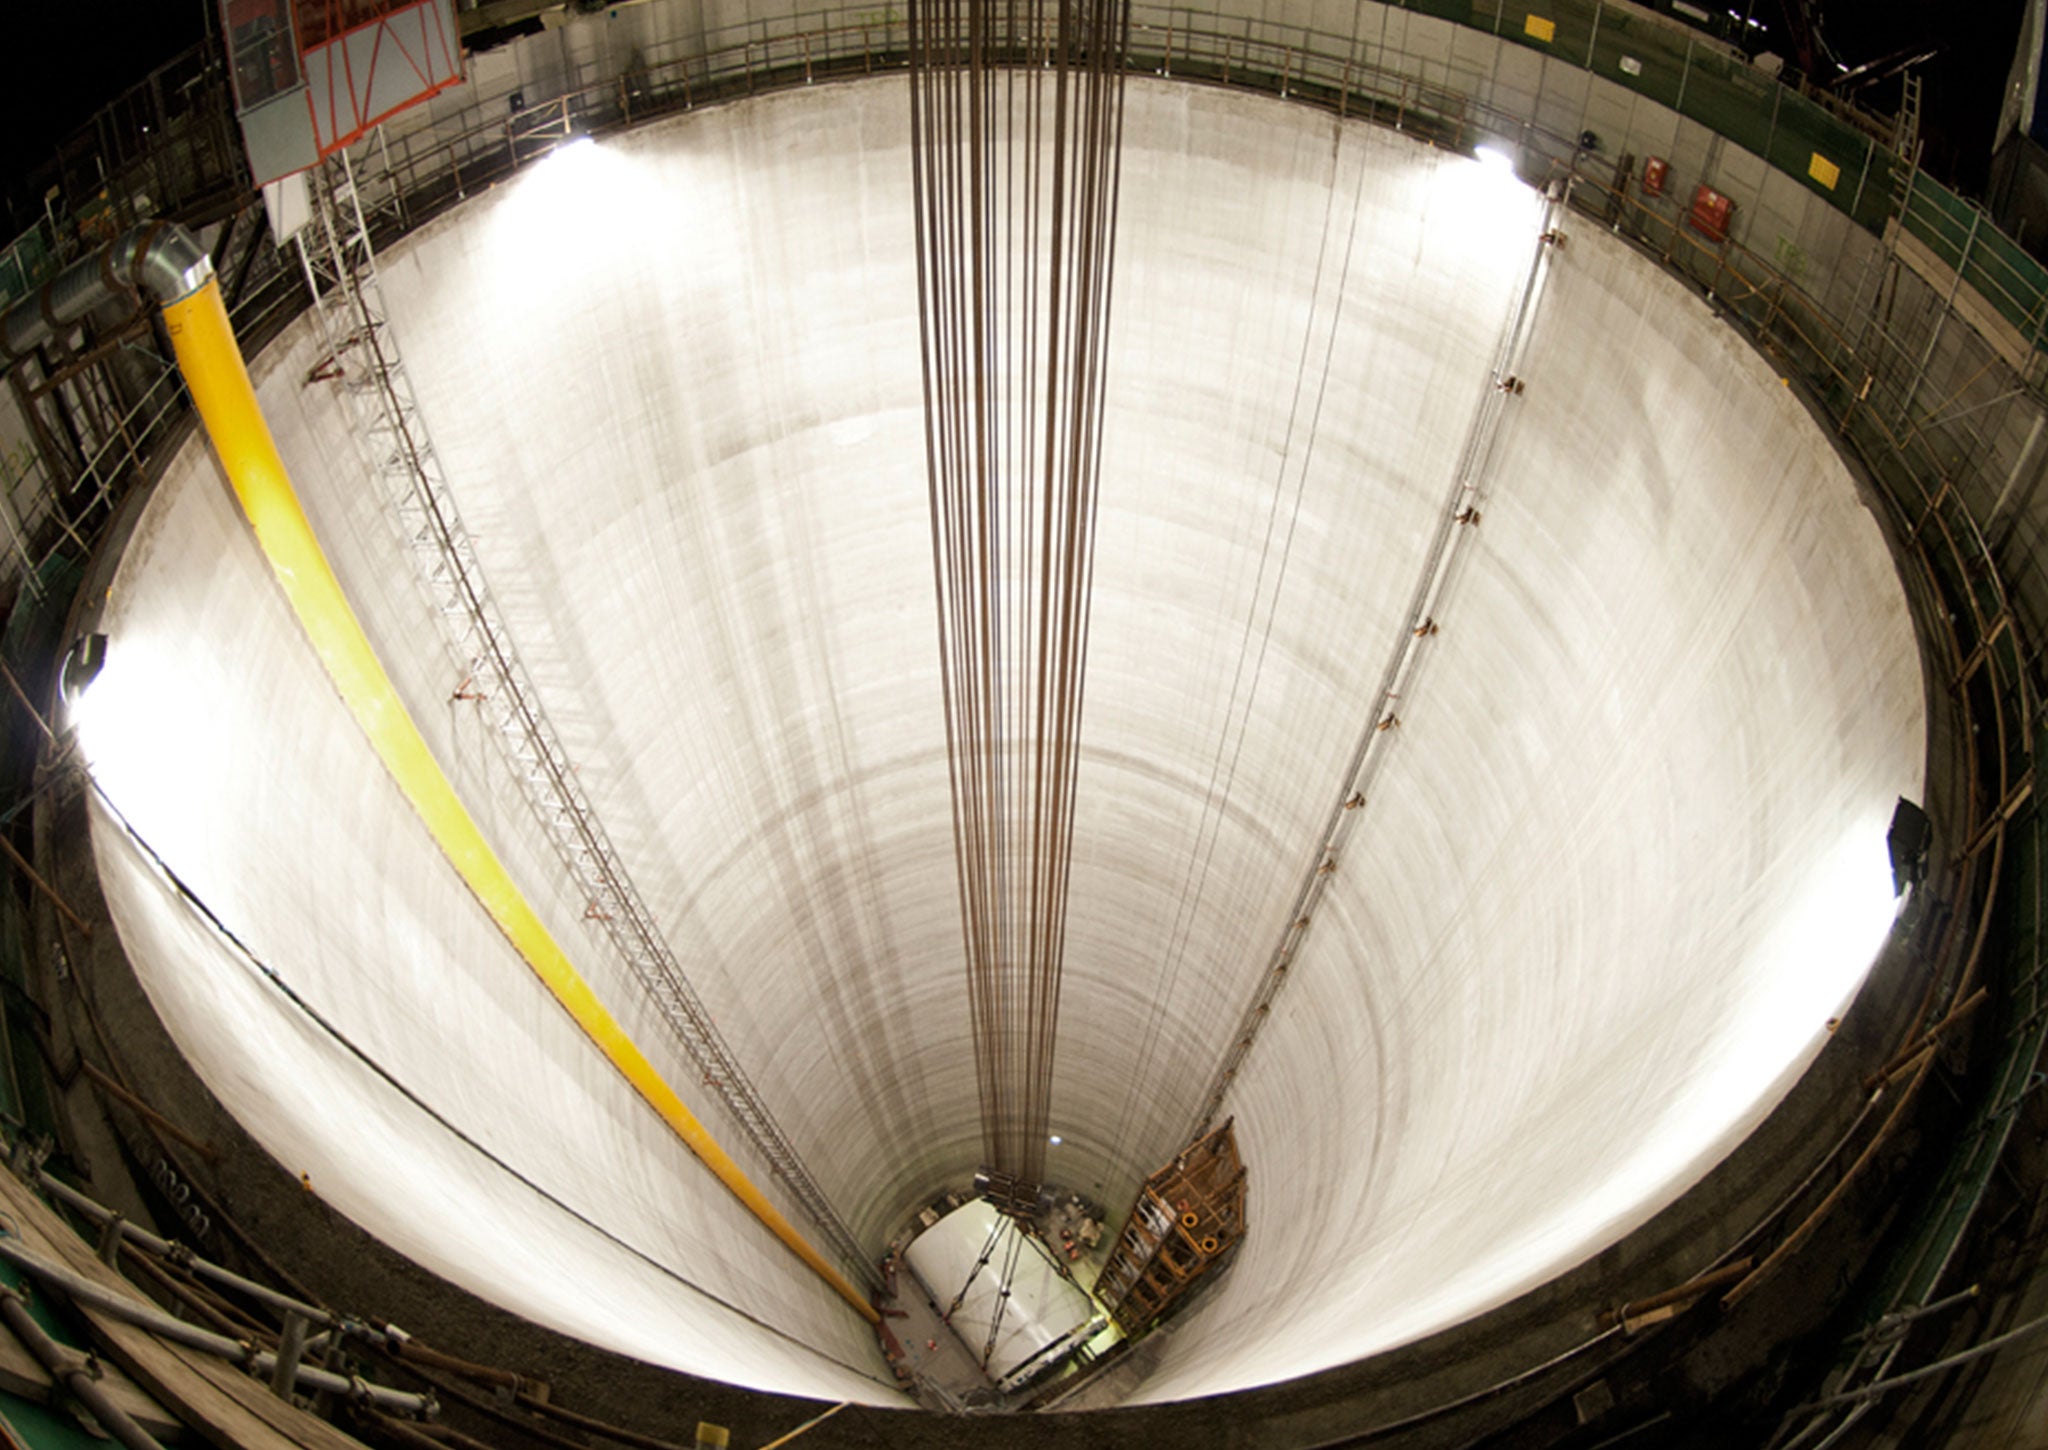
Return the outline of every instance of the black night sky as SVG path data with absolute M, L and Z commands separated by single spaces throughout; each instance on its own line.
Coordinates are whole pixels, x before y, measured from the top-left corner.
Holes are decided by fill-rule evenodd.
M 14 74 L 0 88 L 0 172 L 10 185 L 46 160 L 58 142 L 85 124 L 96 109 L 205 35 L 213 0 L 16 0 L 7 7 L 8 54 Z
M 1972 196 L 1983 195 L 2005 84 L 2015 51 L 2026 0 L 1811 0 L 1818 31 L 1835 64 L 1851 66 L 1934 49 L 1936 57 L 1917 68 L 1923 77 L 1925 164 L 1934 175 Z M 1856 93 L 1855 98 L 1887 114 L 1896 108 L 1900 85 L 1895 78 Z M 1779 13 L 1771 14 L 1777 36 L 1786 30 Z M 1824 77 L 1829 65 L 1816 67 Z
M 1811 35 L 1812 70 L 1821 80 L 1866 63 L 1931 50 L 1936 56 L 1919 67 L 1925 79 L 1926 166 L 1936 175 L 1974 196 L 1984 187 L 2002 95 L 2026 0 L 1697 0 L 1706 9 L 1746 8 L 1761 27 L 1757 38 L 1796 64 L 1800 30 Z M 9 55 L 17 60 L 17 73 L 0 91 L 0 195 L 19 228 L 33 218 L 35 202 L 23 180 L 48 159 L 57 143 L 84 124 L 100 105 L 206 34 L 212 0 L 17 0 L 9 6 Z M 1881 111 L 1895 107 L 1899 83 L 1894 77 L 1859 90 L 1856 98 Z

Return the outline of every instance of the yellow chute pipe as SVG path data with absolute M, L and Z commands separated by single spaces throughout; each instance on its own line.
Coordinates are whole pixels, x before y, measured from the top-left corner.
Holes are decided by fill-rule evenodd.
M 879 1317 L 861 1294 L 768 1202 L 631 1041 L 543 925 L 487 842 L 436 762 L 372 649 L 302 511 L 258 403 L 214 279 L 162 309 L 181 371 L 216 452 L 274 574 L 331 678 L 389 771 L 445 855 L 517 951 L 587 1036 L 681 1140 L 763 1224 L 871 1323 Z

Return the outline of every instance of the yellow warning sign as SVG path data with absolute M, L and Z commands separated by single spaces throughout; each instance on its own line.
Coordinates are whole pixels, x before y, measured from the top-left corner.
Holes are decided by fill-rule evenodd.
M 1525 21 L 1525 31 L 1529 36 L 1546 43 L 1552 41 L 1555 35 L 1555 22 L 1551 19 L 1532 14 L 1528 14 Z
M 1831 190 L 1835 189 L 1840 178 L 1840 167 L 1816 151 L 1811 157 L 1809 168 L 1809 177 Z

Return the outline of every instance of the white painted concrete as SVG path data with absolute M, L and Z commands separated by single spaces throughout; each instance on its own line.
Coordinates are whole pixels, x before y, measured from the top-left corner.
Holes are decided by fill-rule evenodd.
M 1337 1363 L 1456 1321 L 1582 1260 L 1677 1195 L 1777 1101 L 1859 980 L 1890 917 L 1883 837 L 1894 797 L 1920 791 L 1923 724 L 1912 631 L 1880 539 L 1839 462 L 1779 381 L 1696 301 L 1590 226 L 1574 226 L 1541 300 L 1524 395 L 1510 408 L 1480 533 L 1389 765 L 1232 1100 L 1253 1188 L 1245 1259 L 1141 1392 L 1162 1399 L 1257 1384 Z M 451 214 L 387 258 L 384 280 L 435 437 L 514 635 L 592 798 L 694 981 L 815 1174 L 870 1243 L 973 1168 L 979 1147 L 932 622 L 903 90 L 891 81 L 821 88 L 707 112 L 564 154 Z M 1536 241 L 1535 199 L 1484 168 L 1387 133 L 1228 93 L 1142 81 L 1130 93 L 1112 397 L 1051 1160 L 1069 1185 L 1117 1204 L 1179 1144 L 1275 940 L 1355 745 Z M 375 1081 L 190 919 L 106 824 L 96 835 L 110 902 L 150 992 L 200 1071 L 265 1144 L 355 1219 L 447 1275 L 538 1319 L 660 1362 L 775 1388 L 886 1400 L 862 1326 L 779 1250 L 614 1081 L 440 864 L 304 649 L 207 456 L 192 447 L 166 481 L 116 582 L 85 742 L 109 796 L 196 894 L 310 1005 L 421 1100 L 604 1231 L 572 1221 Z M 341 578 L 466 797 L 590 977 L 715 1128 L 721 1118 L 581 919 L 486 748 L 326 392 L 302 382 L 317 352 L 301 329 L 261 360 L 258 387 Z M 617 1243 L 701 1284 L 773 1331 L 677 1289 Z

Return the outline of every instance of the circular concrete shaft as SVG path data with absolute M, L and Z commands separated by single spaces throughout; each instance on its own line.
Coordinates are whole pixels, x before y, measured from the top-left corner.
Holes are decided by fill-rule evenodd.
M 1226 1286 L 1172 1340 L 1141 1398 L 1185 1397 L 1285 1379 L 1413 1338 L 1501 1302 L 1610 1244 L 1698 1178 L 1777 1102 L 1859 983 L 1892 917 L 1884 835 L 1896 796 L 1920 794 L 1924 727 L 1915 641 L 1887 551 L 1841 462 L 1781 381 L 1696 298 L 1592 224 L 1572 220 L 1540 293 L 1522 376 L 1485 475 L 1486 509 L 1378 782 L 1230 1101 L 1251 1173 L 1250 1239 Z M 492 586 L 589 796 L 729 1041 L 841 1213 L 877 1248 L 924 1198 L 967 1179 L 980 1143 L 955 890 L 926 521 L 905 96 L 901 79 L 836 85 L 716 109 L 564 150 L 394 247 L 382 269 L 402 348 Z M 1057 1179 L 1116 1206 L 1186 1135 L 1316 854 L 1538 247 L 1539 199 L 1504 173 L 1389 132 L 1262 100 L 1142 79 L 1130 87 L 1106 464 L 1051 1157 Z M 182 901 L 103 805 L 94 832 L 109 903 L 155 1004 L 213 1091 L 312 1190 L 422 1264 L 547 1325 L 695 1373 L 810 1395 L 898 1402 L 867 1330 L 695 1165 L 550 1002 L 433 849 L 310 655 L 202 443 L 190 444 L 152 499 L 105 608 L 109 653 L 80 730 L 106 798 L 249 955 Z M 258 386 L 315 526 L 404 696 L 481 822 L 585 973 L 714 1130 L 766 1181 L 571 898 L 484 729 L 330 384 L 307 381 L 321 348 L 303 321 L 258 360 Z

